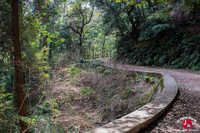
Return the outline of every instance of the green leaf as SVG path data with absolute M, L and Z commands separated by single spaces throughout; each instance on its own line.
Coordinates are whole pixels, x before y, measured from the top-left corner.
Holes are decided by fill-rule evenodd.
M 49 43 L 53 41 L 49 38 L 47 38 L 47 43 Z
M 65 40 L 63 37 L 61 40 L 62 43 L 66 41 Z

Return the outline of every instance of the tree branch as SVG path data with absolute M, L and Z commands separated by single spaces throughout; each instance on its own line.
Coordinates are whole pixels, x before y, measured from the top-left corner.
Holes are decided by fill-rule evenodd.
M 85 25 L 89 24 L 92 18 L 94 10 L 94 5 L 93 5 L 90 17 L 88 21 L 86 21 Z
M 76 31 L 70 24 L 70 27 L 68 28 L 72 29 L 72 31 L 80 35 L 80 33 L 77 29 Z

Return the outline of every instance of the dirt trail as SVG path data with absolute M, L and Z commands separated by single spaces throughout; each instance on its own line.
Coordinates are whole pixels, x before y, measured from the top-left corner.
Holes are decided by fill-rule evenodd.
M 177 81 L 179 89 L 179 94 L 176 99 L 176 100 L 170 109 L 162 116 L 156 121 L 147 128 L 145 132 L 148 133 L 150 132 L 155 133 L 170 133 L 189 132 L 193 132 L 200 133 L 200 71 L 192 72 L 194 71 L 182 70 L 178 69 L 154 68 L 140 66 L 128 65 L 120 63 L 113 63 L 106 61 L 105 61 L 109 66 L 113 66 L 122 69 L 126 70 L 145 71 L 157 72 L 161 73 L 165 73 L 169 74 Z M 182 119 L 181 123 L 177 123 L 177 120 L 184 117 L 191 117 L 198 121 L 191 123 L 193 124 L 191 129 L 184 132 L 184 128 L 182 126 Z

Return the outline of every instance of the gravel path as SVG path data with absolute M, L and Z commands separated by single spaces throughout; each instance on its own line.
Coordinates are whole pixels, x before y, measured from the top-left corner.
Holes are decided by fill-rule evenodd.
M 179 89 L 179 93 L 175 101 L 172 106 L 168 111 L 152 124 L 143 132 L 147 133 L 151 132 L 154 133 L 176 133 L 185 132 L 183 133 L 189 132 L 193 132 L 200 133 L 200 71 L 196 71 L 196 72 L 186 70 L 174 69 L 166 69 L 145 67 L 141 66 L 127 65 L 120 63 L 113 63 L 107 62 L 108 65 L 127 70 L 144 71 L 149 71 L 154 72 L 165 73 L 169 74 L 177 81 Z M 176 122 L 183 117 L 190 117 L 196 120 L 196 122 L 192 121 L 192 128 L 188 130 L 184 129 L 182 126 L 183 119 L 180 123 Z

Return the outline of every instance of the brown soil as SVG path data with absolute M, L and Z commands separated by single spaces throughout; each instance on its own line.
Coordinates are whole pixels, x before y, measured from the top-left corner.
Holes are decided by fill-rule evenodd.
M 127 65 L 120 63 L 115 63 L 104 60 L 109 66 L 113 66 L 118 68 L 127 70 L 144 71 L 149 71 L 154 72 L 165 73 L 169 74 L 177 81 L 179 89 L 179 94 L 176 99 L 176 100 L 169 110 L 162 116 L 147 128 L 144 132 L 147 133 L 151 132 L 154 133 L 169 133 L 190 132 L 195 132 L 199 133 L 200 131 L 200 71 L 193 71 L 177 69 L 169 69 L 144 67 L 142 66 Z M 182 121 L 181 123 L 177 123 L 177 119 L 178 120 L 183 117 L 191 117 L 196 120 L 197 120 L 197 122 L 193 122 L 193 125 L 191 129 L 187 131 L 187 130 L 183 131 L 184 129 L 182 126 Z

